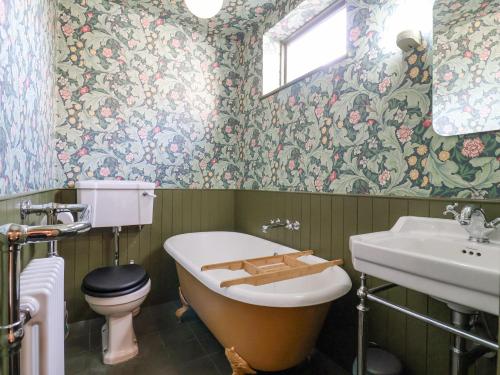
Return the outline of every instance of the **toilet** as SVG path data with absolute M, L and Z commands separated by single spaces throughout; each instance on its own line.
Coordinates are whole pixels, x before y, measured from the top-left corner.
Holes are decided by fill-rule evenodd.
M 103 362 L 110 365 L 124 362 L 136 356 L 139 351 L 138 345 L 133 326 L 133 317 L 138 314 L 141 305 L 147 297 L 151 287 L 151 280 L 144 268 L 137 264 L 118 265 L 118 249 L 115 248 L 115 265 L 97 268 L 86 275 L 82 283 L 81 289 L 90 308 L 97 313 L 105 317 L 106 321 L 101 330 Z M 111 227 L 117 237 L 121 226 L 151 224 L 154 198 L 154 183 L 129 181 L 91 180 L 76 183 L 78 203 L 85 203 L 92 207 L 91 218 L 92 227 Z

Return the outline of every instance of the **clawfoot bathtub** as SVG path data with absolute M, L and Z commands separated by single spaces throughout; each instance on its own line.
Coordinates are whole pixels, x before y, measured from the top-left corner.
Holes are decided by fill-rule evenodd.
M 315 274 L 258 286 L 244 284 L 221 288 L 221 281 L 246 276 L 246 271 L 240 270 L 215 269 L 201 272 L 202 265 L 295 252 L 296 250 L 253 236 L 232 232 L 201 232 L 178 235 L 167 239 L 163 247 L 175 259 L 180 283 L 182 306 L 177 316 L 181 316 L 188 304 L 192 307 L 220 343 L 224 346 L 235 375 L 252 373 L 253 369 L 265 371 L 279 371 L 295 366 L 301 362 L 311 353 L 323 324 L 331 302 L 347 293 L 351 287 L 351 282 L 347 274 L 342 268 L 335 266 Z M 309 255 L 300 258 L 303 262 L 311 264 L 325 262 L 323 259 Z

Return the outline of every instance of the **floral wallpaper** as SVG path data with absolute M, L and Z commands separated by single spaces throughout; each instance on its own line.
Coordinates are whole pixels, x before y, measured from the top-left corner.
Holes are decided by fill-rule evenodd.
M 0 0 L 0 195 L 12 194 L 45 189 L 54 186 L 53 171 L 52 133 L 54 112 L 53 97 L 55 75 L 53 62 L 55 9 L 51 0 Z
M 58 82 L 57 156 L 61 182 L 70 186 L 79 178 L 134 178 L 157 182 L 158 186 L 190 188 L 238 188 L 272 190 L 293 190 L 364 194 L 490 198 L 500 198 L 499 133 L 482 133 L 459 137 L 441 137 L 433 129 L 431 50 L 431 30 L 424 30 L 425 44 L 407 54 L 383 48 L 384 26 L 389 17 L 396 17 L 397 1 L 346 0 L 350 23 L 348 58 L 262 100 L 262 35 L 302 2 L 260 0 L 231 2 L 217 18 L 208 21 L 195 19 L 185 10 L 181 1 L 142 1 L 114 2 L 103 0 L 86 0 L 77 4 L 70 0 L 61 0 L 59 4 L 57 56 Z M 309 0 L 305 10 L 320 4 L 326 0 Z
M 348 58 L 325 69 L 265 99 L 261 99 L 262 56 L 259 48 L 264 32 L 274 26 L 284 15 L 278 12 L 270 13 L 264 22 L 253 25 L 244 38 L 244 58 L 246 62 L 242 77 L 242 111 L 240 121 L 245 124 L 242 149 L 244 153 L 244 189 L 295 190 L 344 193 L 487 198 L 500 198 L 500 133 L 483 133 L 460 137 L 444 137 L 437 135 L 433 129 L 433 112 L 431 102 L 431 59 L 430 30 L 423 30 L 426 44 L 404 55 L 401 51 L 384 50 L 382 42 L 388 17 L 395 16 L 397 1 L 374 2 L 367 0 L 347 0 L 349 23 Z
M 436 49 L 434 56 L 434 121 L 437 132 L 443 135 L 463 134 L 494 130 L 500 128 L 500 1 L 466 0 L 448 1 L 441 0 L 435 2 L 435 23 L 434 38 Z
M 157 1 L 134 1 L 119 3 L 96 0 L 77 3 L 72 0 L 61 0 L 59 4 L 58 67 L 58 89 L 59 95 L 56 152 L 64 175 L 62 179 L 70 186 L 78 179 L 98 178 L 141 179 L 155 182 L 158 186 L 186 188 L 238 188 L 242 182 L 238 142 L 241 132 L 237 99 L 240 76 L 235 64 L 239 59 L 242 35 L 235 31 L 224 34 L 226 23 L 220 22 L 205 28 L 192 16 L 193 27 L 184 26 L 187 12 L 175 10 L 182 2 L 167 4 Z

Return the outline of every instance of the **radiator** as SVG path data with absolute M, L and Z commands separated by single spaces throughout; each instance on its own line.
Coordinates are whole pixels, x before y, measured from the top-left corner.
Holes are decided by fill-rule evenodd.
M 64 259 L 59 257 L 50 257 L 52 258 L 36 259 L 32 260 L 23 271 L 20 278 L 20 300 L 22 308 L 28 307 L 31 314 L 31 319 L 25 326 L 25 334 L 21 348 L 21 375 L 64 375 L 64 316 L 65 312 L 64 301 Z

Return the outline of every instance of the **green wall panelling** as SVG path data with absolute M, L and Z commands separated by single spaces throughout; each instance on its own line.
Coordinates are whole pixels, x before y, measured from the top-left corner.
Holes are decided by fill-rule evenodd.
M 178 283 L 174 261 L 163 251 L 163 242 L 172 235 L 194 231 L 207 230 L 234 230 L 234 192 L 230 190 L 174 190 L 160 189 L 155 191 L 157 196 L 154 207 L 153 224 L 144 226 L 140 231 L 138 227 L 123 227 L 120 236 L 120 263 L 125 264 L 132 260 L 146 268 L 152 279 L 152 289 L 145 304 L 160 303 L 177 298 Z M 59 253 L 65 260 L 65 296 L 71 322 L 92 318 L 96 315 L 89 308 L 80 289 L 82 279 L 90 270 L 103 266 L 112 264 L 114 243 L 111 228 L 97 228 L 79 237 L 60 241 L 59 246 Z M 0 224 L 12 222 L 19 223 L 19 201 L 30 198 L 33 203 L 44 203 L 52 201 L 63 203 L 76 203 L 76 189 L 61 189 L 10 197 L 0 198 Z M 23 265 L 27 264 L 31 258 L 46 256 L 47 244 L 25 246 L 22 256 Z M 39 224 L 40 217 L 33 215 L 30 219 L 29 224 Z
M 152 278 L 152 289 L 145 304 L 156 304 L 177 298 L 178 283 L 174 261 L 164 252 L 163 243 L 171 235 L 202 230 L 234 230 L 234 192 L 230 190 L 212 190 L 208 191 L 194 190 L 178 190 L 158 189 L 155 193 L 157 197 L 154 207 L 152 224 L 143 226 L 141 230 L 135 226 L 122 228 L 119 239 L 120 251 L 120 264 L 126 264 L 131 261 L 143 265 Z M 66 292 L 70 321 L 76 321 L 96 316 L 88 307 L 80 290 L 80 285 L 83 278 L 89 271 L 98 267 L 112 264 L 114 243 L 111 229 L 99 228 L 92 230 L 87 234 L 66 242 L 61 248 L 61 255 L 66 259 Z M 76 191 L 71 189 L 60 190 L 60 202 L 76 202 Z
M 312 248 L 319 255 L 329 259 L 343 257 L 345 262 L 344 268 L 349 274 L 353 282 L 353 288 L 348 295 L 334 302 L 318 344 L 319 348 L 331 356 L 345 368 L 350 368 L 355 354 L 356 310 L 357 298 L 354 292 L 359 285 L 359 275 L 352 266 L 348 240 L 351 235 L 375 231 L 388 230 L 402 215 L 441 217 L 445 206 L 451 200 L 370 196 L 340 195 L 294 192 L 235 191 L 235 227 L 237 231 L 255 235 L 299 249 Z M 369 322 L 369 338 L 399 356 L 406 366 L 405 374 L 416 375 L 446 374 L 449 367 L 448 348 L 451 342 L 448 334 L 377 304 L 370 303 Z M 384 298 L 449 322 L 449 311 L 445 304 L 420 293 L 404 288 L 399 287 L 380 293 Z M 303 225 L 296 235 L 278 229 L 263 235 L 259 227 L 269 219 L 274 217 L 297 219 Z M 494 373 L 495 360 L 482 360 L 470 371 L 470 375 L 488 375 Z M 473 202 L 484 207 L 492 218 L 500 215 L 500 201 Z M 384 283 L 384 281 L 369 277 L 368 281 L 370 287 Z M 457 200 L 462 204 L 472 202 L 467 200 Z
M 153 214 L 153 224 L 145 226 L 140 230 L 135 227 L 123 228 L 120 238 L 121 264 L 126 263 L 132 259 L 146 268 L 154 282 L 146 304 L 156 304 L 177 298 L 178 283 L 174 261 L 163 251 L 163 241 L 176 234 L 201 230 L 234 230 L 262 237 L 299 249 L 313 248 L 319 256 L 331 259 L 344 258 L 345 268 L 353 281 L 354 288 L 348 295 L 334 302 L 318 344 L 320 348 L 346 368 L 350 367 L 355 352 L 356 304 L 355 288 L 359 285 L 359 274 L 353 269 L 348 245 L 349 235 L 389 229 L 400 215 L 442 217 L 444 206 L 453 200 L 323 194 L 296 192 L 239 191 L 225 190 L 180 190 L 158 189 Z M 445 374 L 449 368 L 448 347 L 451 341 L 448 334 L 396 313 L 380 305 L 371 303 L 369 317 L 369 338 L 399 355 L 407 367 L 406 374 L 413 375 Z M 110 229 L 94 229 L 86 235 L 59 242 L 59 254 L 65 258 L 65 294 L 71 321 L 87 319 L 95 316 L 84 301 L 80 288 L 81 281 L 87 272 L 100 266 L 113 264 L 113 237 Z M 54 201 L 68 203 L 76 202 L 76 191 L 72 189 L 61 189 L 0 198 L 0 224 L 20 221 L 18 208 L 21 200 L 30 199 L 35 203 Z M 381 293 L 384 297 L 445 321 L 449 320 L 449 311 L 444 304 L 412 290 L 398 288 Z M 303 226 L 296 232 L 276 230 L 264 235 L 259 229 L 263 223 L 276 217 L 299 220 Z M 26 246 L 22 256 L 24 266 L 33 257 L 45 257 L 47 245 Z M 473 375 L 488 375 L 494 372 L 494 360 L 483 359 L 468 374 Z M 500 216 L 500 201 L 475 202 L 483 207 L 491 218 Z M 380 285 L 384 281 L 369 277 L 369 287 Z M 32 215 L 29 224 L 39 224 L 40 217 Z M 460 199 L 461 203 L 472 202 Z

